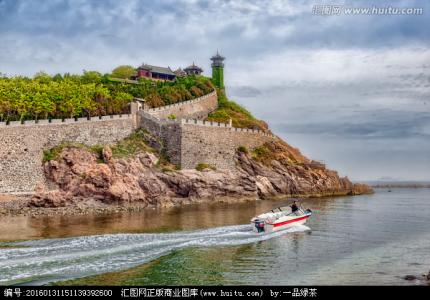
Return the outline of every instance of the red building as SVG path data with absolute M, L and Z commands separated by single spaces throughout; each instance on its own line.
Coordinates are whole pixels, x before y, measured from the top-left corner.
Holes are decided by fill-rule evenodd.
M 175 73 L 168 66 L 167 68 L 149 65 L 147 64 L 142 64 L 138 69 L 136 79 L 143 77 L 155 79 L 166 80 L 174 80 L 176 77 Z

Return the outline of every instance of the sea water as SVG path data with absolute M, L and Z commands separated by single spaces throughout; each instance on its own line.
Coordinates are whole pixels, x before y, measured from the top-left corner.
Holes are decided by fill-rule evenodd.
M 362 196 L 313 199 L 307 199 L 302 203 L 313 210 L 313 214 L 306 224 L 271 234 L 259 235 L 253 232 L 249 223 L 251 217 L 268 209 L 283 205 L 289 201 L 262 201 L 233 204 L 201 204 L 171 209 L 137 213 L 126 213 L 101 216 L 22 218 L 13 223 L 0 223 L 1 226 L 17 232 L 16 238 L 31 239 L 25 241 L 0 244 L 8 248 L 0 248 L 0 284 L 41 284 L 117 271 L 124 284 L 274 284 L 302 285 L 333 284 L 419 284 L 403 280 L 404 275 L 428 272 L 430 265 L 430 189 L 378 189 L 375 194 Z M 98 279 L 97 283 L 103 284 L 103 279 Z M 123 274 L 124 270 L 135 270 Z

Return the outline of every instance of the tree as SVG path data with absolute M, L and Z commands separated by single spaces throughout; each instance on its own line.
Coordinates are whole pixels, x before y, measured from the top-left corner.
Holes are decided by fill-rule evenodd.
M 52 77 L 50 75 L 43 71 L 40 71 L 34 75 L 34 80 L 35 80 L 41 83 L 47 83 L 51 81 L 52 79 Z
M 58 82 L 63 80 L 63 78 L 61 74 L 58 73 L 56 74 L 52 77 L 53 81 L 54 81 Z
M 0 76 L 0 121 L 24 120 L 46 118 L 50 117 L 57 118 L 68 118 L 82 116 L 100 115 L 125 113 L 129 111 L 129 102 L 135 97 L 146 99 L 146 103 L 151 107 L 158 107 L 164 105 L 192 99 L 203 95 L 213 90 L 213 86 L 209 79 L 199 76 L 180 78 L 174 82 L 168 81 L 155 81 L 148 79 L 140 79 L 138 83 L 132 83 L 110 80 L 109 75 L 102 75 L 95 71 L 86 71 L 81 75 L 67 73 L 62 76 L 58 74 L 53 77 L 43 72 L 39 72 L 32 78 L 21 76 L 12 77 Z M 219 103 L 219 109 L 224 108 L 233 114 L 244 113 L 237 105 L 230 104 L 220 96 Z M 125 68 L 131 69 L 130 65 Z
M 146 100 L 146 104 L 150 107 L 152 108 L 162 106 L 164 105 L 164 101 L 161 98 L 157 93 L 153 93 L 149 95 L 145 98 Z
M 127 79 L 136 74 L 136 70 L 131 66 L 127 65 L 123 65 L 116 67 L 112 72 L 111 77 L 118 78 Z
M 96 71 L 88 71 L 84 70 L 83 74 L 81 77 L 81 82 L 85 84 L 86 83 L 100 83 L 102 78 L 102 74 Z
M 127 105 L 133 100 L 133 96 L 125 92 L 119 92 L 115 94 L 114 94 L 111 100 L 112 102 L 113 113 L 117 114 L 119 113 L 123 113 L 127 111 Z
M 93 97 L 94 107 L 98 115 L 104 115 L 109 113 L 109 103 L 110 93 L 109 89 L 108 89 L 102 85 L 96 85 L 94 89 L 94 95 Z
M 11 113 L 12 107 L 11 95 L 12 85 L 10 81 L 6 79 L 2 78 L 0 80 L 0 121 L 6 121 Z

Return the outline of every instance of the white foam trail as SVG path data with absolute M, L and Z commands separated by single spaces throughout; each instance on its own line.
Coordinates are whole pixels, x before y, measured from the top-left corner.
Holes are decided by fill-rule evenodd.
M 187 247 L 202 247 L 236 245 L 251 243 L 268 239 L 292 232 L 309 230 L 308 226 L 300 225 L 283 231 L 262 235 L 252 232 L 250 225 L 234 225 L 201 230 L 168 233 L 150 234 L 114 234 L 68 238 L 39 240 L 11 243 L 7 245 L 26 246 L 22 248 L 12 248 L 0 249 L 0 285 L 19 283 L 29 284 L 34 283 L 40 284 L 52 281 L 74 278 L 126 269 L 148 262 L 175 250 Z

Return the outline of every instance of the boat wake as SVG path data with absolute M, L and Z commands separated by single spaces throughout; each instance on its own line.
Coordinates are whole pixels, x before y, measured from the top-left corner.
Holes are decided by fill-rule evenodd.
M 300 225 L 281 231 L 263 235 L 258 235 L 251 231 L 250 225 L 234 225 L 201 230 L 169 233 L 139 234 L 120 234 L 89 236 L 67 238 L 36 240 L 6 244 L 15 248 L 0 248 L 0 285 L 17 284 L 44 284 L 51 282 L 128 269 L 145 263 L 176 250 L 188 247 L 204 247 L 238 245 L 262 241 L 288 233 L 309 230 L 308 226 Z

